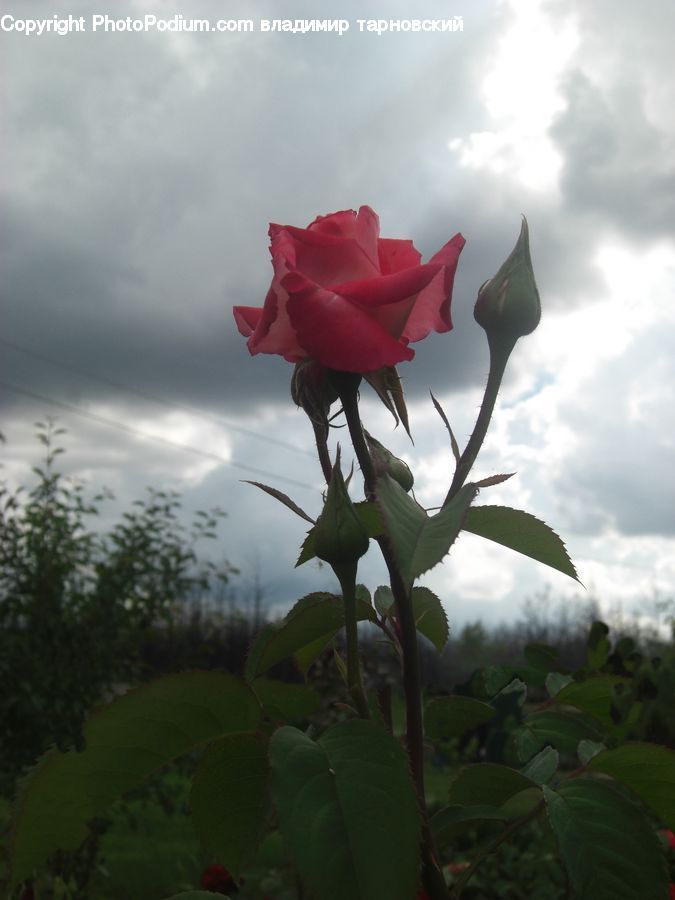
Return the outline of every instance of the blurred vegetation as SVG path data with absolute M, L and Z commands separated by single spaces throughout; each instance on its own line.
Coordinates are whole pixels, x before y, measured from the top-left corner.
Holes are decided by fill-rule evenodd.
M 96 704 L 153 676 L 194 668 L 217 668 L 241 674 L 252 637 L 263 624 L 259 591 L 253 616 L 241 608 L 231 579 L 238 571 L 226 561 L 219 565 L 199 557 L 202 543 L 216 538 L 222 509 L 197 513 L 190 527 L 183 526 L 178 495 L 152 490 L 105 533 L 92 527 L 106 493 L 86 501 L 83 487 L 58 472 L 60 430 L 49 421 L 37 427 L 45 458 L 29 489 L 0 488 L 0 720 L 4 725 L 0 754 L 0 821 L 6 819 L 17 780 L 49 746 L 79 746 L 84 715 Z M 675 747 L 675 645 L 672 601 L 653 602 L 651 622 L 670 616 L 670 630 L 615 616 L 610 637 L 593 600 L 582 606 L 541 596 L 525 603 L 520 621 L 491 629 L 476 620 L 453 634 L 441 654 L 420 637 L 423 678 L 428 696 L 456 693 L 483 698 L 485 679 L 507 675 L 528 680 L 527 703 L 516 693 L 503 692 L 493 720 L 461 738 L 440 743 L 428 756 L 427 779 L 431 811 L 443 803 L 451 780 L 463 763 L 489 760 L 510 764 L 515 757 L 515 733 L 527 713 L 548 699 L 543 685 L 528 677 L 534 659 L 553 652 L 560 671 L 609 673 L 629 679 L 626 699 L 639 701 L 640 715 L 631 724 L 627 737 Z M 76 900 L 118 898 L 159 899 L 178 890 L 199 887 L 200 873 L 213 861 L 200 848 L 188 818 L 187 774 L 195 761 L 187 757 L 162 772 L 90 824 L 90 836 L 79 852 L 59 855 L 21 900 L 60 897 Z M 466 898 L 493 898 L 496 884 L 503 898 L 553 898 L 566 896 L 567 889 L 551 834 L 534 822 L 485 862 L 465 891 Z M 239 892 L 243 900 L 290 900 L 298 894 L 277 832 L 263 844 Z M 363 628 L 364 681 L 371 697 L 390 697 L 394 730 L 404 730 L 399 665 L 392 650 Z M 346 690 L 331 649 L 315 662 L 309 677 L 323 702 L 313 724 L 320 729 L 348 715 Z M 448 864 L 449 881 L 491 836 L 475 831 L 459 841 Z M 298 682 L 302 677 L 288 661 L 271 672 L 274 677 Z

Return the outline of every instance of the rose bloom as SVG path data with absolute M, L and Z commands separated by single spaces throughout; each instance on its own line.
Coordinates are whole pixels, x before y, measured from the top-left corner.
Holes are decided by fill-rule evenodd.
M 461 234 L 456 234 L 426 263 L 421 263 L 421 256 L 410 240 L 379 238 L 379 218 L 369 206 L 362 206 L 358 212 L 347 210 L 317 217 L 307 228 L 270 224 L 269 235 L 274 276 L 263 307 L 234 306 L 235 321 L 251 353 L 279 354 L 292 363 L 310 358 L 331 369 L 364 373 L 413 359 L 415 353 L 407 344 L 423 339 L 432 331 L 447 332 L 452 328 L 450 309 L 452 289 L 458 258 L 465 242 Z

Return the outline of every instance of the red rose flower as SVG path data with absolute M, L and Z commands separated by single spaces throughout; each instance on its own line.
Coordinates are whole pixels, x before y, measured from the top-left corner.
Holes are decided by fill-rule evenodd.
M 262 308 L 234 306 L 235 321 L 252 354 L 263 353 L 278 354 L 293 363 L 310 357 L 330 369 L 365 373 L 412 359 L 415 353 L 407 344 L 425 338 L 431 331 L 446 332 L 452 328 L 450 309 L 453 282 L 458 259 L 465 242 L 461 234 L 456 234 L 424 265 L 420 255 L 410 240 L 379 238 L 379 219 L 372 209 L 363 205 L 358 212 L 347 210 L 316 218 L 306 229 L 271 224 L 269 230 L 274 277 Z
M 671 883 L 669 886 L 669 900 L 675 900 L 675 884 Z
M 229 871 L 222 864 L 214 864 L 206 869 L 202 875 L 202 887 L 209 891 L 225 894 L 238 891 L 237 885 Z

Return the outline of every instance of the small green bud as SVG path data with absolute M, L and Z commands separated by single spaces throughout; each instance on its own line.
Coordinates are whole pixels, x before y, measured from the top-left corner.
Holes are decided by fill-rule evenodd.
M 540 299 L 534 276 L 529 247 L 529 235 L 527 221 L 524 216 L 519 237 L 512 252 L 494 277 L 485 282 L 479 290 L 474 310 L 474 318 L 488 333 L 499 334 L 517 339 L 534 331 L 539 323 L 541 315 Z
M 414 482 L 414 477 L 410 469 L 404 461 L 396 457 L 378 441 L 365 431 L 376 477 L 386 474 L 390 475 L 407 493 L 412 489 Z
M 323 510 L 314 528 L 314 548 L 317 556 L 335 567 L 354 562 L 367 552 L 369 544 L 369 536 L 350 499 L 340 468 L 340 453 L 339 448 L 328 489 Z

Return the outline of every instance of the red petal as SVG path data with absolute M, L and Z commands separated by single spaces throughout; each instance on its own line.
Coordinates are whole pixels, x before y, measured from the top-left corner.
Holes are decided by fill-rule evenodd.
M 384 276 L 411 267 L 418 267 L 421 262 L 421 254 L 415 249 L 412 240 L 385 239 L 379 238 L 378 243 L 379 268 Z
M 259 322 L 263 312 L 262 308 L 238 306 L 233 306 L 233 312 L 235 321 L 239 331 L 243 336 L 248 337 L 252 334 Z
M 413 358 L 415 352 L 392 337 L 372 316 L 342 296 L 314 285 L 293 274 L 284 279 L 284 285 L 289 292 L 288 312 L 300 342 L 312 358 L 329 368 L 346 371 L 365 372 L 396 364 Z
M 430 266 L 440 263 L 442 267 L 438 274 L 420 294 L 404 329 L 403 336 L 410 341 L 418 341 L 427 336 L 432 330 L 441 333 L 448 331 L 452 328 L 452 323 L 450 310 L 454 278 L 460 253 L 466 241 L 461 234 L 457 234 L 426 263 Z
M 276 260 L 282 256 L 288 269 L 296 269 L 318 284 L 328 287 L 340 282 L 369 277 L 379 274 L 377 259 L 377 231 L 379 224 L 374 213 L 366 207 L 362 207 L 358 215 L 352 212 L 333 214 L 339 217 L 350 216 L 345 220 L 341 219 L 339 225 L 340 234 L 332 233 L 330 227 L 320 224 L 333 217 L 324 217 L 307 230 L 290 226 L 270 225 L 271 249 L 276 271 Z M 350 223 L 350 235 L 346 236 L 346 222 Z

